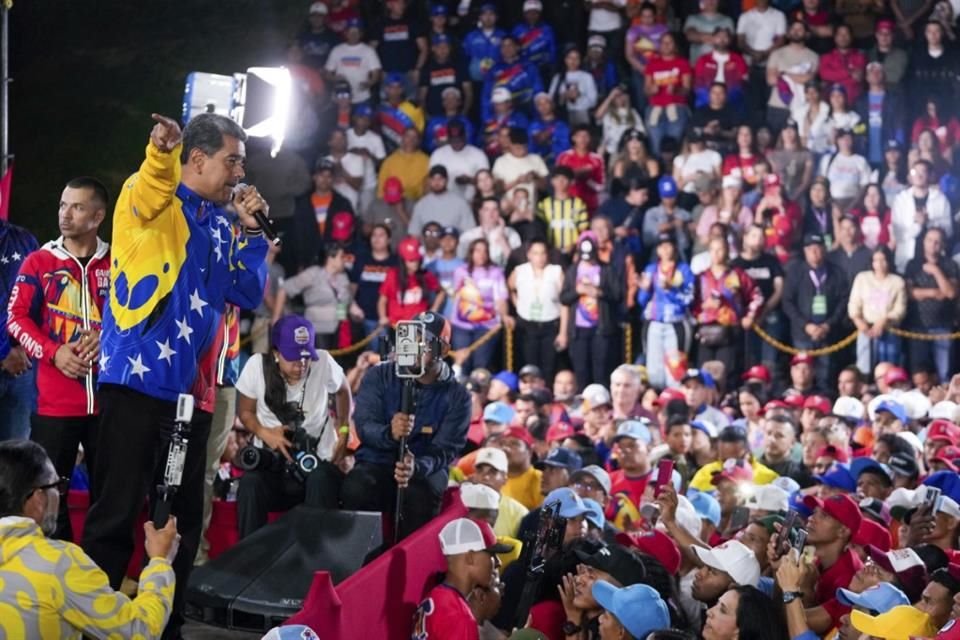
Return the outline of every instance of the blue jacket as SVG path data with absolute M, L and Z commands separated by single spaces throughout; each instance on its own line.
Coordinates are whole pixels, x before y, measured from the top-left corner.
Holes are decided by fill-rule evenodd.
M 424 146 L 429 153 L 442 146 L 448 142 L 447 135 L 447 124 L 452 119 L 444 116 L 435 116 L 428 120 L 424 133 Z M 475 128 L 470 119 L 464 116 L 455 116 L 453 119 L 458 121 L 463 125 L 467 144 L 476 145 L 476 133 Z
M 407 440 L 408 449 L 413 453 L 415 461 L 415 477 L 424 478 L 439 496 L 447 485 L 449 467 L 465 446 L 471 411 L 470 397 L 465 387 L 457 383 L 451 372 L 447 377 L 429 385 L 417 385 L 418 391 L 414 428 Z M 393 465 L 398 459 L 398 442 L 392 438 L 390 424 L 394 415 L 400 412 L 402 395 L 403 381 L 396 376 L 393 363 L 383 363 L 368 371 L 363 378 L 355 401 L 354 420 L 361 445 L 356 454 L 356 461 L 380 465 Z
M 507 35 L 503 29 L 495 29 L 489 37 L 480 29 L 474 29 L 464 38 L 463 47 L 468 63 L 468 69 L 472 82 L 482 82 L 487 73 L 500 58 L 500 47 L 503 38 Z
M 0 360 L 6 358 L 13 345 L 10 334 L 6 331 L 9 296 L 17 280 L 21 264 L 30 253 L 39 249 L 38 241 L 31 233 L 20 227 L 0 220 L 0 275 L 3 285 L 0 295 L 2 299 L 2 308 L 0 308 L 0 320 L 4 329 L 0 334 Z
M 544 161 L 548 166 L 552 166 L 558 156 L 571 147 L 569 125 L 563 120 L 556 118 L 548 123 L 539 118 L 531 123 L 529 130 L 531 151 L 541 156 Z M 541 132 L 547 132 L 549 143 L 541 144 L 535 139 Z
M 510 63 L 504 62 L 497 62 L 485 77 L 481 102 L 481 112 L 484 121 L 489 120 L 493 113 L 491 97 L 494 88 L 503 86 L 510 90 L 513 100 L 514 109 L 526 112 L 530 110 L 534 95 L 545 90 L 539 73 L 533 65 L 519 60 Z
M 166 154 L 150 143 L 139 172 L 128 178 L 119 196 L 113 222 L 111 296 L 102 322 L 100 383 L 122 385 L 161 400 L 175 401 L 179 393 L 193 392 L 199 410 L 212 411 L 215 398 L 217 359 L 225 338 L 222 319 L 228 302 L 245 309 L 255 309 L 261 302 L 265 285 L 267 242 L 261 237 L 235 237 L 230 213 L 181 184 L 180 146 Z
M 664 285 L 658 272 L 658 260 L 647 265 L 643 272 L 651 279 L 651 290 L 639 289 L 637 296 L 637 304 L 641 307 L 644 320 L 666 323 L 680 322 L 689 317 L 690 313 L 690 307 L 693 301 L 695 277 L 687 264 L 682 262 L 678 263 L 671 282 Z
M 550 65 L 556 61 L 556 44 L 554 32 L 551 26 L 542 22 L 534 26 L 524 23 L 517 25 L 513 30 L 512 35 L 521 46 L 521 57 L 527 62 L 536 66 Z

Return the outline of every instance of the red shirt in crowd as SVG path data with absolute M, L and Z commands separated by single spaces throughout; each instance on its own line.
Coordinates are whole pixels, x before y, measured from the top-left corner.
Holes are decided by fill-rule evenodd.
M 939 118 L 926 115 L 917 119 L 914 123 L 911 132 L 911 143 L 916 144 L 922 131 L 929 129 L 934 132 L 942 150 L 953 146 L 956 142 L 960 141 L 960 121 L 955 117 L 951 117 L 945 121 Z
M 710 86 L 716 81 L 719 66 L 713 51 L 699 57 L 694 65 L 693 76 L 693 86 L 698 98 L 706 99 Z M 723 64 L 723 81 L 727 88 L 728 96 L 740 94 L 747 82 L 749 70 L 742 56 L 735 52 L 729 52 L 727 59 Z
M 581 198 L 591 216 L 595 213 L 599 205 L 599 195 L 605 184 L 605 170 L 603 158 L 593 151 L 581 156 L 575 149 L 568 149 L 557 156 L 556 166 L 565 166 L 571 169 L 575 175 L 582 170 L 589 170 L 589 173 L 576 177 L 569 190 L 571 196 Z
M 797 230 L 800 226 L 801 214 L 798 206 L 794 203 L 784 200 L 781 207 L 773 208 L 772 214 L 768 216 L 763 216 L 763 224 L 765 235 L 765 245 L 778 259 L 783 265 L 789 261 L 791 247 Z M 766 208 L 762 200 L 758 207 L 761 212 Z
M 733 175 L 739 176 L 746 185 L 752 186 L 756 186 L 759 179 L 755 171 L 755 164 L 761 160 L 760 156 L 752 154 L 745 156 L 738 153 L 728 155 L 723 159 L 722 168 L 722 176 Z
M 401 293 L 399 268 L 394 267 L 389 270 L 385 279 L 380 288 L 379 293 L 387 298 L 387 314 L 391 325 L 395 325 L 400 320 L 411 320 L 419 314 L 428 310 L 430 306 L 430 294 L 436 294 L 440 289 L 439 283 L 433 272 L 424 272 L 420 275 L 420 279 L 414 274 L 409 275 L 406 289 Z M 423 286 L 419 283 L 421 278 Z
M 888 209 L 879 214 L 876 212 L 870 213 L 860 208 L 855 208 L 850 213 L 856 220 L 858 224 L 863 242 L 868 249 L 872 250 L 878 246 L 888 246 L 890 239 L 891 211 Z
M 820 57 L 819 72 L 821 79 L 830 84 L 838 83 L 846 89 L 848 104 L 853 104 L 862 92 L 862 82 L 867 61 L 865 55 L 862 51 L 850 48 L 843 52 L 835 48 Z
M 682 90 L 685 78 L 688 83 L 692 80 L 692 70 L 686 58 L 674 56 L 668 59 L 656 54 L 648 64 L 645 70 L 645 76 L 652 79 L 656 87 L 656 92 L 648 99 L 652 106 L 664 107 L 672 105 L 685 105 L 687 101 L 687 96 Z
M 420 604 L 415 614 L 415 622 L 412 638 L 419 640 L 479 640 L 478 624 L 464 596 L 448 584 L 440 584 L 432 589 Z
M 649 481 L 651 473 L 638 477 L 628 477 L 623 469 L 619 469 L 614 471 L 610 472 L 611 488 L 610 495 L 624 494 L 632 503 L 635 507 L 639 508 L 643 501 L 643 495 Z
M 697 291 L 694 302 L 694 312 L 697 322 L 701 324 L 719 324 L 725 326 L 737 326 L 744 317 L 756 315 L 763 304 L 763 295 L 750 277 L 739 267 L 730 267 L 718 277 L 709 268 L 697 277 Z
M 854 574 L 864 566 L 860 558 L 852 549 L 848 548 L 839 556 L 837 561 L 828 569 L 822 571 L 816 587 L 816 602 L 823 607 L 830 616 L 834 626 L 840 627 L 840 616 L 849 613 L 850 608 L 842 605 L 836 600 L 836 592 L 838 588 L 848 588 Z

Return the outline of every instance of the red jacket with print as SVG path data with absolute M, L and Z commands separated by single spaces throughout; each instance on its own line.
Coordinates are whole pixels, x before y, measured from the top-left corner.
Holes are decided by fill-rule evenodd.
M 28 256 L 22 264 L 8 302 L 8 331 L 24 348 L 29 356 L 37 362 L 38 414 L 43 416 L 72 417 L 97 414 L 98 410 L 96 399 L 96 366 L 87 377 L 77 379 L 69 378 L 54 366 L 54 356 L 61 345 L 78 340 L 84 328 L 100 331 L 102 314 L 110 283 L 110 245 L 98 239 L 96 252 L 85 265 L 65 249 L 62 238 L 48 243 Z

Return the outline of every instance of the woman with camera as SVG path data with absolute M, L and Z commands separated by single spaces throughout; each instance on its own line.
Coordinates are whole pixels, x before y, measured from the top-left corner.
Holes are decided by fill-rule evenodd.
M 272 333 L 272 351 L 268 354 L 255 354 L 247 361 L 236 384 L 238 395 L 238 415 L 245 428 L 255 436 L 254 446 L 244 448 L 239 452 L 237 464 L 246 471 L 240 481 L 238 496 L 238 522 L 240 539 L 267 523 L 268 512 L 288 509 L 302 502 L 310 506 L 336 509 L 349 435 L 351 396 L 343 370 L 327 352 L 315 349 L 314 325 L 301 316 L 289 315 L 277 320 Z M 333 395 L 333 411 L 329 407 L 329 395 Z

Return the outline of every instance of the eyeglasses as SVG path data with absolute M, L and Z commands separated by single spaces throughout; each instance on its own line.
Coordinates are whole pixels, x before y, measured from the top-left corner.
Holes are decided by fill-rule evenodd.
M 60 495 L 65 495 L 69 487 L 70 479 L 65 477 L 60 477 L 58 480 L 52 483 L 35 487 L 35 490 L 41 490 L 45 491 L 51 489 L 56 488 Z
M 426 230 L 423 232 L 425 236 L 434 237 L 438 237 L 443 233 L 439 230 Z

